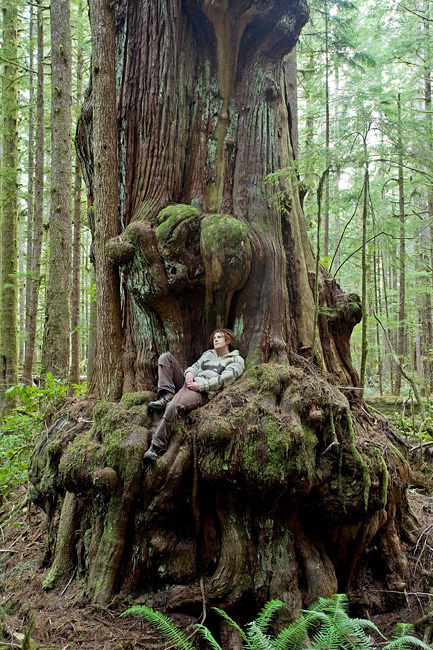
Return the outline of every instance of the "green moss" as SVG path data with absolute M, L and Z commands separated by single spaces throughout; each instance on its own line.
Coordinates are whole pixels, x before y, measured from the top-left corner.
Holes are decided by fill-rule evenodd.
M 244 327 L 243 315 L 239 316 L 241 317 L 236 318 L 233 328 L 233 330 L 236 340 L 238 341 L 243 333 Z
M 200 430 L 200 436 L 208 441 L 212 443 L 222 440 L 225 440 L 232 437 L 233 433 L 233 423 L 222 417 L 213 417 L 205 420 Z
M 347 426 L 352 454 L 360 467 L 361 468 L 364 482 L 364 508 L 367 513 L 368 507 L 369 497 L 371 486 L 371 475 L 367 464 L 364 460 L 357 448 L 355 442 L 355 436 L 353 426 L 353 422 L 350 413 L 346 411 L 345 415 L 345 419 Z
M 109 409 L 112 405 L 112 403 L 104 401 L 99 401 L 94 407 L 92 412 L 93 416 L 94 423 L 97 423 L 101 421 L 104 416 L 105 416 Z
M 176 205 L 166 206 L 153 220 L 153 224 L 157 226 L 157 233 L 159 238 L 163 237 L 163 234 L 166 229 L 173 227 L 182 221 L 189 220 L 198 219 L 200 215 L 199 211 L 191 205 L 177 204 Z
M 381 499 L 384 509 L 386 508 L 388 495 L 389 475 L 387 466 L 382 453 L 380 449 L 375 446 L 372 451 L 376 461 L 376 464 L 380 466 L 382 470 L 381 493 Z
M 259 483 L 266 482 L 284 482 L 290 477 L 299 482 L 312 480 L 316 474 L 316 452 L 317 438 L 313 430 L 294 420 L 289 426 L 283 417 L 271 414 L 262 417 L 256 412 L 255 418 L 246 418 L 248 422 L 246 439 L 243 443 L 243 462 L 246 472 L 254 477 Z M 249 424 L 253 422 L 258 424 Z
M 248 237 L 248 232 L 246 224 L 228 215 L 212 214 L 203 218 L 201 225 L 201 245 L 207 251 L 213 251 L 217 240 L 220 247 L 227 252 L 232 251 L 238 251 L 243 248 L 251 253 L 251 249 Z
M 255 388 L 276 395 L 281 392 L 281 386 L 279 372 L 279 366 L 272 364 L 261 364 L 252 367 L 244 373 L 244 378 L 246 389 Z
M 73 475 L 83 470 L 89 475 L 97 469 L 104 466 L 105 459 L 103 449 L 91 436 L 91 430 L 74 440 L 63 455 L 59 465 L 59 470 L 63 476 L 69 475 Z
M 128 426 L 111 431 L 111 435 L 104 440 L 104 446 L 107 457 L 107 462 L 110 467 L 119 468 L 122 475 L 126 478 L 131 476 L 130 468 L 140 462 L 144 449 L 134 444 L 135 432 L 134 427 Z
M 133 263 L 141 264 L 140 257 L 146 259 L 145 253 L 151 232 L 149 226 L 143 223 L 133 222 L 125 229 L 122 235 L 122 241 L 131 244 L 136 250 L 136 254 L 133 258 Z
M 123 406 L 127 410 L 135 406 L 140 406 L 146 404 L 154 398 L 154 393 L 150 391 L 139 391 L 137 392 L 125 393 L 122 397 L 121 401 Z

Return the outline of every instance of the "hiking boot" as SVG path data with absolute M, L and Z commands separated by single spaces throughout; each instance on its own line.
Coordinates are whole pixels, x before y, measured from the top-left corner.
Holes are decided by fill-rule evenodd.
M 164 411 L 167 405 L 173 398 L 174 394 L 167 392 L 161 395 L 157 400 L 149 402 L 148 407 L 151 410 L 162 412 Z
M 151 444 L 150 448 L 148 450 L 144 455 L 143 458 L 143 462 L 146 463 L 152 463 L 156 461 L 158 457 L 164 454 L 166 450 L 165 448 L 161 448 L 154 446 L 156 445 Z

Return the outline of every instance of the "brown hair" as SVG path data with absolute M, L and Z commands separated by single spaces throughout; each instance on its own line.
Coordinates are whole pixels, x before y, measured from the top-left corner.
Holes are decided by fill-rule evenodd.
M 216 328 L 218 329 L 214 330 L 210 337 L 210 343 L 213 348 L 213 338 L 216 333 L 221 333 L 224 337 L 228 343 L 229 347 L 229 351 L 232 351 L 235 347 L 235 337 L 233 331 L 229 329 L 225 328 Z

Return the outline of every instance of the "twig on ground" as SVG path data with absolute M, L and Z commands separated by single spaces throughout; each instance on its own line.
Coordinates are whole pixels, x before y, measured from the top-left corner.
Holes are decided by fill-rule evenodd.
M 11 510 L 0 517 L 0 525 L 2 525 L 7 522 L 12 520 L 14 516 L 16 516 L 26 505 L 28 501 L 28 496 L 26 493 L 26 495 L 23 499 L 18 505 L 14 505 Z
M 71 577 L 66 585 L 62 591 L 60 595 L 63 596 L 67 589 L 71 583 L 75 575 L 76 571 L 75 568 L 71 576 Z

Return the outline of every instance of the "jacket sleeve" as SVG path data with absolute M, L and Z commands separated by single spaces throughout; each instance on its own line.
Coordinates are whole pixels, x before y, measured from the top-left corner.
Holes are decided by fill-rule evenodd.
M 199 385 L 199 392 L 216 391 L 232 384 L 242 375 L 245 366 L 243 358 L 237 355 L 226 367 L 220 375 L 216 374 L 212 377 L 207 378 L 203 377 L 196 377 L 196 380 Z
M 184 371 L 184 377 L 188 372 L 192 372 L 195 377 L 197 375 L 196 374 L 200 372 L 201 368 L 201 363 L 203 358 L 206 353 L 203 353 L 198 360 Z

